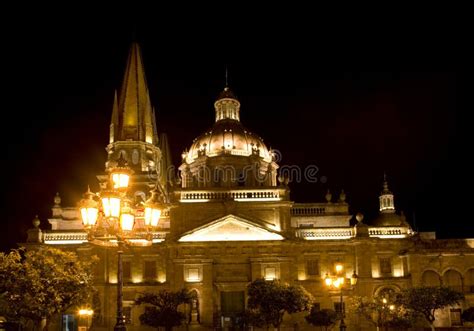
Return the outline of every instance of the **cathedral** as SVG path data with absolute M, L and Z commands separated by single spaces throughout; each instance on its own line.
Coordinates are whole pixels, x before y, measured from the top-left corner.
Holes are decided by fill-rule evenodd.
M 98 305 L 94 307 L 93 330 L 113 330 L 116 322 L 117 286 L 123 281 L 122 313 L 127 330 L 147 330 L 138 320 L 145 308 L 133 304 L 139 293 L 186 289 L 195 294 L 192 303 L 183 308 L 187 317 L 182 329 L 211 330 L 236 330 L 236 316 L 245 309 L 247 298 L 246 287 L 252 281 L 261 278 L 303 286 L 321 309 L 345 310 L 347 330 L 371 330 L 366 320 L 352 314 L 344 306 L 352 296 L 374 297 L 386 290 L 400 290 L 411 286 L 446 285 L 464 293 L 466 298 L 462 304 L 439 311 L 435 326 L 446 327 L 461 325 L 461 312 L 474 304 L 474 239 L 437 240 L 434 233 L 415 232 L 401 213 L 397 212 L 395 196 L 386 177 L 381 183 L 378 218 L 367 220 L 361 214 L 351 215 L 344 191 L 334 196 L 328 191 L 323 202 L 299 203 L 291 200 L 287 176 L 281 172 L 275 152 L 256 134 L 247 130 L 241 120 L 241 104 L 229 86 L 225 86 L 214 102 L 215 123 L 209 123 L 210 128 L 184 147 L 178 171 L 173 168 L 167 137 L 156 122 L 139 45 L 132 43 L 121 88 L 115 95 L 111 116 L 105 171 L 96 176 L 102 192 L 88 193 L 97 196 L 109 189 L 109 174 L 114 168 L 126 165 L 131 172 L 127 195 L 135 214 L 123 251 L 118 254 L 117 245 L 100 244 L 108 237 L 92 237 L 84 224 L 78 206 L 63 207 L 59 193 L 54 199 L 48 230 L 41 229 L 37 220 L 28 232 L 25 246 L 47 245 L 75 251 L 84 259 L 96 254 L 100 259 L 95 271 L 95 285 L 98 291 Z M 87 330 L 90 326 L 75 312 L 66 312 L 54 324 L 55 330 Z M 150 230 L 144 207 L 153 193 L 163 208 L 157 224 Z M 305 312 L 285 316 L 281 330 L 309 330 L 314 328 L 304 320 Z M 357 277 L 355 285 L 348 281 L 339 289 L 326 286 L 325 277 L 338 271 L 348 280 Z M 121 253 L 121 274 L 117 262 Z

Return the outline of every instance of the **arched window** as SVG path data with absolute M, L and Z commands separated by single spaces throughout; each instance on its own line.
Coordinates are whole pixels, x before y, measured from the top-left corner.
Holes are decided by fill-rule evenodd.
M 429 270 L 427 271 L 425 271 L 422 276 L 422 285 L 425 286 L 441 286 L 440 277 L 436 272 Z
M 452 269 L 446 271 L 443 275 L 443 285 L 449 287 L 454 290 L 461 292 L 462 292 L 462 278 L 461 274 L 457 271 Z
M 466 291 L 472 293 L 474 293 L 474 269 L 469 269 L 466 274 L 465 279 Z

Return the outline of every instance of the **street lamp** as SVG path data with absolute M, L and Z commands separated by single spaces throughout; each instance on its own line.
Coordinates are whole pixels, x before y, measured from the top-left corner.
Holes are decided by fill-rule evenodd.
M 91 309 L 83 308 L 78 311 L 79 319 L 79 323 L 86 327 L 86 329 L 89 329 L 91 325 L 91 321 L 93 314 L 93 310 Z
M 129 185 L 131 176 L 134 172 L 129 168 L 121 153 L 116 166 L 109 169 L 109 180 L 106 189 L 101 191 L 99 194 L 95 194 L 88 189 L 83 198 L 79 203 L 79 207 L 84 227 L 88 233 L 90 242 L 95 242 L 95 234 L 101 234 L 101 240 L 110 243 L 112 238 L 115 238 L 117 243 L 117 319 L 114 331 L 125 331 L 126 327 L 124 322 L 123 309 L 123 277 L 122 260 L 123 248 L 127 242 L 126 239 L 131 237 L 135 234 L 134 230 L 136 209 L 145 209 L 144 217 L 146 227 L 145 231 L 147 243 L 151 244 L 153 237 L 152 233 L 153 229 L 157 227 L 164 207 L 160 200 L 159 193 L 157 189 L 158 185 L 151 192 L 151 197 L 144 204 L 134 205 L 133 201 L 127 196 L 127 192 Z
M 344 321 L 345 313 L 343 298 L 343 289 L 346 279 L 343 274 L 343 265 L 339 263 L 335 265 L 335 271 L 336 271 L 335 275 L 329 275 L 327 272 L 324 280 L 327 287 L 333 287 L 340 290 L 340 298 L 341 320 L 339 327 L 340 331 L 345 331 L 347 327 L 346 326 Z M 355 286 L 358 280 L 358 276 L 354 271 L 350 279 L 350 285 Z

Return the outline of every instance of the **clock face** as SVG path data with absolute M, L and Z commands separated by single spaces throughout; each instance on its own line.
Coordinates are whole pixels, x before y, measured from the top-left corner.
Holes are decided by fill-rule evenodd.
M 134 165 L 138 164 L 139 160 L 139 151 L 135 149 L 134 151 L 133 149 L 132 158 L 132 162 Z

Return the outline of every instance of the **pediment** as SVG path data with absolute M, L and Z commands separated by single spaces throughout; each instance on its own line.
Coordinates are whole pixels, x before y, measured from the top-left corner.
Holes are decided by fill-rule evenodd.
M 275 232 L 265 228 L 258 224 L 234 215 L 228 215 L 185 233 L 179 240 L 181 242 L 197 242 L 220 241 L 257 241 L 280 240 L 284 240 L 283 236 Z

